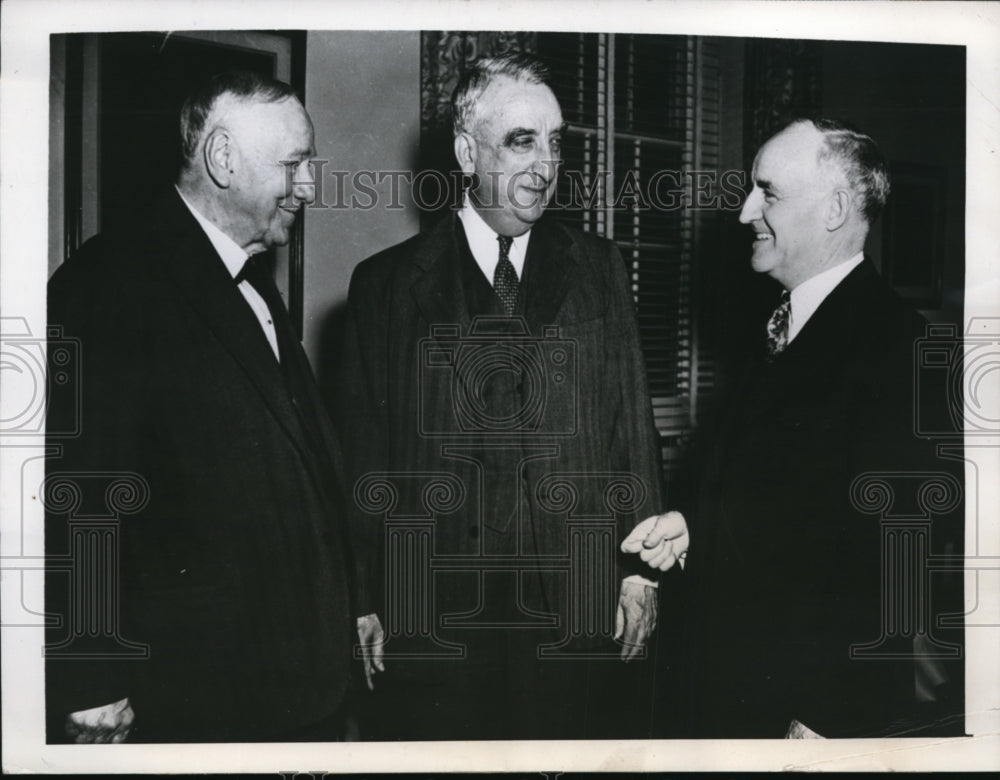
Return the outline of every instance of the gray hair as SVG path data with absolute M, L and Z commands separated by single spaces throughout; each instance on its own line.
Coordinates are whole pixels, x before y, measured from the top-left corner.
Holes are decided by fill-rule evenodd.
M 539 84 L 547 86 L 550 75 L 547 67 L 533 56 L 521 53 L 479 59 L 469 66 L 462 75 L 453 93 L 451 103 L 454 135 L 470 131 L 474 125 L 479 101 L 484 93 L 493 81 L 500 77 L 506 77 L 532 84 Z
M 227 94 L 243 102 L 277 103 L 295 95 L 293 88 L 286 83 L 245 70 L 231 70 L 211 77 L 205 81 L 188 96 L 183 105 L 180 115 L 181 162 L 184 167 L 189 168 L 195 163 L 207 120 L 211 112 L 220 98 Z
M 868 224 L 872 224 L 884 207 L 891 188 L 887 162 L 878 146 L 872 138 L 846 123 L 828 118 L 798 120 L 792 124 L 805 123 L 810 124 L 824 136 L 824 143 L 820 150 L 818 159 L 820 163 L 831 162 L 841 170 L 858 203 L 858 210 Z

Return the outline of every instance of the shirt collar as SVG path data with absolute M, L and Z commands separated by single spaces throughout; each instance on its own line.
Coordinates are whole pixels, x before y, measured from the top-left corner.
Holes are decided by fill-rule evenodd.
M 864 260 L 863 251 L 842 263 L 838 264 L 803 282 L 790 292 L 791 305 L 788 335 L 789 342 L 794 338 L 827 297 L 853 269 Z
M 477 264 L 492 285 L 496 266 L 499 260 L 498 234 L 486 223 L 470 202 L 468 194 L 463 198 L 463 205 L 457 214 L 461 220 L 470 249 Z M 521 278 L 530 234 L 530 230 L 520 236 L 514 237 L 508 255 L 519 279 Z
M 224 232 L 200 213 L 175 185 L 175 188 L 186 206 L 204 231 L 228 270 L 234 279 L 241 271 L 249 254 Z

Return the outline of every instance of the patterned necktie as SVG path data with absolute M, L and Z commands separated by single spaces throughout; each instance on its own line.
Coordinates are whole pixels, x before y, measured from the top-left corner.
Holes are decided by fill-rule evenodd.
M 768 357 L 772 359 L 782 352 L 787 345 L 791 304 L 789 291 L 785 290 L 782 294 L 781 301 L 779 305 L 771 316 L 767 324 L 767 349 Z
M 495 270 L 493 284 L 495 292 L 501 301 L 507 316 L 513 315 L 517 301 L 519 285 L 517 274 L 509 258 L 509 252 L 513 239 L 508 236 L 498 236 L 499 248 L 499 260 Z

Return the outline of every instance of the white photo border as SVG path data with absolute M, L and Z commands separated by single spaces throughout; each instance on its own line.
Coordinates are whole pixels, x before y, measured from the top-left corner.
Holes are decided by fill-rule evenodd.
M 0 96 L 0 311 L 5 318 L 23 318 L 32 334 L 45 334 L 45 293 L 47 281 L 49 34 L 133 30 L 322 29 L 526 29 L 913 42 L 960 45 L 967 50 L 966 317 L 1000 317 L 1000 5 L 991 3 L 885 2 L 720 2 L 509 0 L 479 3 L 448 0 L 329 2 L 302 0 L 295 2 L 195 0 L 8 0 L 3 6 Z M 152 745 L 45 746 L 41 627 L 8 625 L 25 603 L 41 603 L 41 578 L 23 600 L 11 577 L 21 577 L 18 562 L 41 552 L 41 503 L 20 491 L 24 448 L 42 443 L 9 439 L 0 443 L 0 554 L 2 558 L 2 660 L 3 770 L 10 773 L 239 772 L 324 772 L 473 771 L 612 771 L 828 769 L 954 770 L 1000 768 L 1000 589 L 979 588 L 980 608 L 995 617 L 994 626 L 967 632 L 969 739 L 936 739 L 765 741 L 685 741 L 342 744 Z M 977 437 L 978 495 L 967 503 L 967 526 L 975 522 L 988 554 L 1000 555 L 1000 440 Z M 19 399 L 0 396 L 4 409 L 16 408 Z

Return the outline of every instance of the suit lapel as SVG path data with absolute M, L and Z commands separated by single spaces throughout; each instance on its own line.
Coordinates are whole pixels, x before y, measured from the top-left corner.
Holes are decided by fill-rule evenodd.
M 865 259 L 838 284 L 822 302 L 781 356 L 779 363 L 799 364 L 805 362 L 833 365 L 838 363 L 838 355 L 854 349 L 854 341 L 863 325 L 858 319 L 860 314 L 869 310 L 863 304 L 880 278 L 869 260 Z
M 167 248 L 162 264 L 164 274 L 179 290 L 206 326 L 240 366 L 276 420 L 299 447 L 306 450 L 303 432 L 291 403 L 280 367 L 254 315 L 207 237 L 176 193 L 172 193 L 160 204 L 158 223 L 155 228 L 162 246 Z
M 744 437 L 781 441 L 780 425 L 794 425 L 804 412 L 802 404 L 811 405 L 835 384 L 835 375 L 842 371 L 848 353 L 856 349 L 857 338 L 864 337 L 866 311 L 871 309 L 870 298 L 880 283 L 878 274 L 867 259 L 846 277 L 823 301 L 796 337 L 774 361 L 769 363 L 762 356 L 746 367 L 740 379 L 727 393 L 727 402 L 719 409 L 723 420 L 706 456 L 711 477 L 704 484 L 719 484 L 727 479 L 726 472 L 731 469 L 744 470 L 746 464 L 736 461 L 742 451 Z M 763 342 L 763 325 L 759 330 Z M 705 497 L 709 502 L 716 497 Z
M 577 251 L 569 234 L 550 218 L 542 218 L 531 231 L 521 282 L 525 316 L 531 326 L 555 324 L 566 295 L 576 276 Z
M 458 235 L 462 229 L 457 215 L 453 213 L 435 226 L 415 251 L 413 262 L 417 269 L 417 278 L 411 288 L 414 300 L 423 318 L 430 324 L 460 324 L 465 332 L 471 323 L 462 282 L 459 240 L 465 241 L 464 234 Z
M 457 214 L 452 214 L 432 229 L 413 255 L 413 262 L 421 272 L 412 287 L 413 297 L 424 319 L 430 323 L 458 323 L 467 329 L 471 321 L 462 280 L 459 241 L 465 240 Z M 531 231 L 521 282 L 525 316 L 530 324 L 553 324 L 576 275 L 577 251 L 569 234 L 549 218 L 543 218 Z

